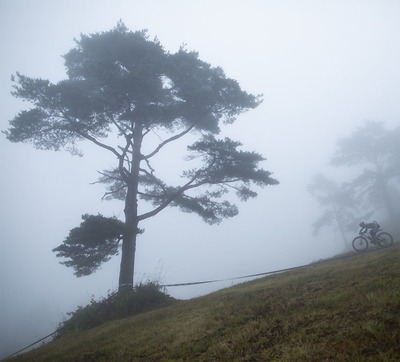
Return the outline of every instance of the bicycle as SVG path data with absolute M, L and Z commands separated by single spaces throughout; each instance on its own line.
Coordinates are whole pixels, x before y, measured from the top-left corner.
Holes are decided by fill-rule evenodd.
M 383 248 L 391 246 L 393 243 L 393 239 L 392 235 L 386 232 L 381 232 L 383 229 L 379 229 L 374 237 L 367 233 L 367 229 L 366 231 L 363 227 L 359 232 L 359 236 L 355 237 L 352 242 L 353 249 L 359 252 L 364 251 L 369 247 L 369 243 L 376 244 Z

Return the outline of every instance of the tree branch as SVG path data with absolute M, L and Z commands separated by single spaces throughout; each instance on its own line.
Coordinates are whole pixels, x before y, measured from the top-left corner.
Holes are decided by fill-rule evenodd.
M 109 196 L 110 196 L 117 193 L 127 187 L 125 186 L 127 185 L 124 185 L 112 191 L 106 192 L 104 194 L 101 199 L 103 200 Z
M 76 134 L 77 133 L 84 138 L 85 138 L 90 141 L 102 148 L 103 148 L 111 152 L 119 158 L 122 156 L 116 151 L 116 149 L 103 143 L 99 141 L 95 138 L 85 133 L 78 130 L 75 130 Z
M 165 187 L 160 180 L 156 177 L 155 177 L 153 173 L 151 173 L 144 169 L 140 168 L 139 170 L 145 174 L 149 177 L 158 185 L 165 191 Z
M 89 184 L 93 185 L 101 183 L 106 183 L 112 180 L 117 181 L 121 181 L 121 178 L 117 177 L 114 177 L 109 174 L 105 173 L 106 172 L 97 171 L 97 173 L 104 177 L 102 180 L 96 181 Z
M 138 216 L 138 221 L 140 221 L 151 217 L 157 214 L 164 209 L 178 196 L 182 194 L 186 191 L 190 189 L 196 188 L 207 183 L 207 180 L 204 180 L 195 184 L 192 183 L 197 179 L 197 173 L 194 177 L 176 191 L 169 196 L 162 204 L 153 210 L 144 214 Z
M 126 183 L 129 183 L 129 175 L 128 171 L 124 168 L 124 161 L 125 159 L 129 148 L 132 144 L 132 142 L 133 134 L 131 135 L 126 135 L 125 138 L 127 143 L 123 150 L 123 152 L 121 156 L 119 156 L 119 163 L 118 168 L 121 176 Z M 129 159 L 126 159 L 127 163 L 129 164 Z
M 119 132 L 125 136 L 126 137 L 129 135 L 125 132 L 130 129 L 128 128 L 130 127 L 126 127 L 126 129 L 125 129 L 119 124 L 111 117 L 110 118 L 112 119 L 112 123 L 115 125 Z
M 178 139 L 182 137 L 191 131 L 195 126 L 197 122 L 195 122 L 184 131 L 164 141 L 160 144 L 157 147 L 154 151 L 144 157 L 144 159 L 147 159 L 152 157 L 160 151 L 162 147 L 163 147 L 167 144 Z
M 147 165 L 151 172 L 152 175 L 155 171 L 151 166 L 149 160 L 146 158 L 144 159 Z M 145 171 L 144 169 L 143 171 Z

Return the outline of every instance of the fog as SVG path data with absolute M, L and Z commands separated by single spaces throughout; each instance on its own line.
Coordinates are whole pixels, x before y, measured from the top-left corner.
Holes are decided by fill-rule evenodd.
M 263 95 L 264 102 L 256 109 L 239 116 L 234 124 L 224 129 L 224 135 L 243 142 L 245 150 L 255 150 L 268 158 L 261 167 L 272 172 L 281 185 L 258 189 L 259 197 L 239 204 L 239 216 L 210 227 L 196 216 L 169 209 L 140 225 L 146 230 L 138 239 L 135 272 L 135 282 L 157 279 L 164 284 L 232 278 L 306 264 L 342 252 L 343 243 L 333 230 L 326 230 L 318 237 L 312 237 L 312 224 L 322 211 L 306 190 L 314 174 L 322 172 L 336 179 L 343 176 L 329 165 L 338 137 L 346 137 L 366 120 L 383 121 L 389 127 L 398 126 L 400 118 L 400 2 L 388 0 L 331 1 L 213 0 L 192 1 L 180 0 L 95 0 L 1 0 L 0 5 L 0 33 L 2 48 L 0 63 L 0 130 L 7 130 L 9 121 L 21 110 L 30 106 L 11 96 L 12 84 L 10 76 L 16 72 L 56 82 L 66 77 L 62 56 L 75 46 L 73 39 L 83 34 L 111 30 L 120 18 L 130 30 L 148 29 L 150 37 L 157 36 L 164 48 L 175 53 L 183 43 L 190 50 L 198 51 L 202 60 L 223 68 L 227 76 L 236 79 L 245 91 Z M 101 150 L 89 144 L 83 144 L 84 157 L 74 157 L 66 152 L 40 151 L 27 144 L 13 144 L 0 134 L 1 175 L 0 180 L 0 302 L 0 359 L 54 331 L 68 312 L 88 303 L 93 295 L 97 299 L 118 288 L 119 256 L 115 257 L 96 273 L 88 277 L 76 278 L 72 270 L 62 265 L 51 250 L 62 242 L 71 228 L 79 225 L 83 212 L 123 218 L 123 203 L 101 201 L 105 189 L 100 185 L 91 185 L 97 178 L 97 171 L 113 165 L 114 160 Z M 186 287 L 172 287 L 167 290 L 175 298 L 192 298 L 229 286 L 239 281 L 229 281 Z M 175 155 L 177 165 L 184 155 Z M 175 171 L 175 163 L 170 163 L 171 172 Z

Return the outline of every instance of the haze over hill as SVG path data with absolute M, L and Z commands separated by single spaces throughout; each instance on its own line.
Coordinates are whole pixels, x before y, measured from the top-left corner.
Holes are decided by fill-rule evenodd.
M 8 121 L 29 105 L 11 96 L 12 84 L 9 77 L 16 72 L 57 82 L 66 77 L 62 56 L 75 46 L 74 39 L 83 34 L 109 30 L 121 19 L 132 30 L 148 29 L 150 37 L 157 36 L 167 51 L 176 52 L 183 43 L 190 50 L 198 51 L 201 59 L 224 69 L 227 76 L 237 80 L 243 89 L 254 94 L 263 94 L 264 101 L 257 109 L 244 114 L 232 125 L 223 130 L 223 135 L 242 141 L 245 149 L 258 151 L 267 158 L 264 165 L 281 182 L 279 186 L 261 190 L 257 199 L 239 205 L 239 216 L 212 227 L 193 216 L 172 209 L 145 223 L 137 248 L 136 280 L 158 279 L 165 284 L 229 278 L 301 265 L 342 252 L 343 244 L 336 229 L 324 229 L 317 238 L 312 236 L 312 223 L 322 214 L 319 205 L 306 190 L 316 172 L 325 173 L 337 181 L 348 177 L 355 170 L 339 170 L 328 165 L 338 138 L 348 136 L 366 120 L 384 121 L 389 130 L 400 125 L 400 50 L 398 46 L 400 2 L 364 0 L 322 2 L 317 0 L 297 1 L 293 0 L 269 1 L 203 0 L 199 3 L 180 0 L 51 1 L 47 0 L 2 0 L 0 4 L 0 35 L 3 47 L 0 70 L 0 130 L 8 129 Z M 80 221 L 83 213 L 102 214 L 122 218 L 122 203 L 100 201 L 105 191 L 101 185 L 91 185 L 98 177 L 97 171 L 109 167 L 115 161 L 88 144 L 84 146 L 84 158 L 72 157 L 67 153 L 35 150 L 29 145 L 9 143 L 1 133 L 0 160 L 2 164 L 0 210 L 0 358 L 55 330 L 65 313 L 89 302 L 93 294 L 97 299 L 118 287 L 119 257 L 114 258 L 97 273 L 89 277 L 77 279 L 69 269 L 59 264 L 52 251 Z M 175 299 L 190 299 L 230 285 L 232 281 L 216 283 L 167 289 Z M 179 168 L 182 156 L 173 152 L 175 161 L 162 162 L 166 173 Z M 399 190 L 397 180 L 392 189 Z
M 16 359 L 17 361 L 34 360 L 50 360 L 65 361 L 87 359 L 94 359 L 98 361 L 137 360 L 326 360 L 397 360 L 400 356 L 399 340 L 400 336 L 400 307 L 398 285 L 400 281 L 400 249 L 398 245 L 390 250 L 380 249 L 378 253 L 358 254 L 356 258 L 349 255 L 326 263 L 268 277 L 221 290 L 206 296 L 179 303 L 133 317 L 109 323 L 85 332 L 68 333 L 59 340 Z

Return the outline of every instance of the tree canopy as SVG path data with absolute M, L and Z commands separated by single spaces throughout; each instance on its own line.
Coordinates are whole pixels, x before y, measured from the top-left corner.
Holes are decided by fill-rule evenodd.
M 80 226 L 72 229 L 63 244 L 54 249 L 58 257 L 65 257 L 69 259 L 60 263 L 75 269 L 75 275 L 80 276 L 88 275 L 94 272 L 103 263 L 107 261 L 114 255 L 118 254 L 119 248 L 119 242 L 124 234 L 125 224 L 121 221 L 115 218 L 107 218 L 100 214 L 94 215 L 84 214 Z
M 80 153 L 79 142 L 85 140 L 114 155 L 116 159 L 115 167 L 101 171 L 99 182 L 106 184 L 105 198 L 124 200 L 125 226 L 122 237 L 120 285 L 132 285 L 136 240 L 139 222 L 157 214 L 169 206 L 178 207 L 183 211 L 198 214 L 206 222 L 212 224 L 237 214 L 237 206 L 225 198 L 232 189 L 244 201 L 258 195 L 251 187 L 278 184 L 270 172 L 258 167 L 264 159 L 259 153 L 240 150 L 241 144 L 228 138 L 218 138 L 222 125 L 232 123 L 241 112 L 258 107 L 262 100 L 260 95 L 256 96 L 243 91 L 236 80 L 228 78 L 220 67 L 213 67 L 200 59 L 198 53 L 181 48 L 175 53 L 166 52 L 157 39 L 151 40 L 145 31 L 132 32 L 121 22 L 110 31 L 81 36 L 74 47 L 64 57 L 68 78 L 55 84 L 47 80 L 16 74 L 13 95 L 30 102 L 34 108 L 20 112 L 10 123 L 10 128 L 4 133 L 11 142 L 30 142 L 37 148 L 51 150 L 65 149 L 73 153 Z M 181 174 L 182 184 L 168 184 L 157 174 L 153 161 L 170 143 L 186 137 L 191 143 L 187 145 L 189 167 Z M 81 235 L 87 235 L 90 216 L 85 216 L 83 225 L 65 240 L 63 246 L 55 249 L 61 256 L 77 260 L 84 258 L 86 250 L 77 252 L 73 242 L 79 239 L 83 249 L 89 249 L 96 244 L 91 237 L 81 239 Z M 106 247 L 103 256 L 93 258 L 82 275 L 93 271 L 108 257 Z M 154 208 L 141 213 L 138 200 L 150 202 Z M 152 136 L 156 132 L 162 132 L 163 138 L 156 144 Z M 98 234 L 98 251 L 106 240 Z M 198 138 L 192 142 L 189 134 Z M 111 247 L 109 254 L 117 250 Z M 114 245 L 115 237 L 109 245 Z
M 316 233 L 322 226 L 331 225 L 335 220 L 345 241 L 345 231 L 353 231 L 362 220 L 367 220 L 372 217 L 383 217 L 389 219 L 386 223 L 394 232 L 398 232 L 398 218 L 400 214 L 400 207 L 394 200 L 400 196 L 400 126 L 388 131 L 382 122 L 369 121 L 354 130 L 350 136 L 338 139 L 335 152 L 331 160 L 331 164 L 336 167 L 351 167 L 353 176 L 339 184 L 321 175 L 316 175 L 308 189 L 321 205 L 326 207 L 324 214 L 314 224 Z M 391 187 L 392 183 L 396 187 Z
M 323 214 L 313 223 L 315 237 L 324 226 L 332 226 L 338 229 L 344 244 L 347 248 L 347 243 L 346 232 L 356 230 L 360 221 L 360 217 L 366 219 L 372 214 L 364 211 L 354 198 L 353 188 L 347 181 L 340 184 L 332 180 L 321 174 L 314 175 L 314 177 L 307 190 L 315 197 L 318 202 L 324 209 Z
M 362 127 L 358 127 L 349 137 L 339 139 L 337 142 L 337 149 L 331 161 L 332 165 L 337 166 L 356 166 L 360 168 L 360 174 L 351 180 L 351 185 L 356 201 L 366 209 L 378 209 L 383 208 L 387 210 L 391 218 L 395 219 L 395 212 L 388 189 L 388 182 L 392 179 L 400 175 L 400 142 L 398 142 L 400 134 L 400 128 L 398 127 L 392 130 L 386 130 L 382 122 L 367 121 Z

